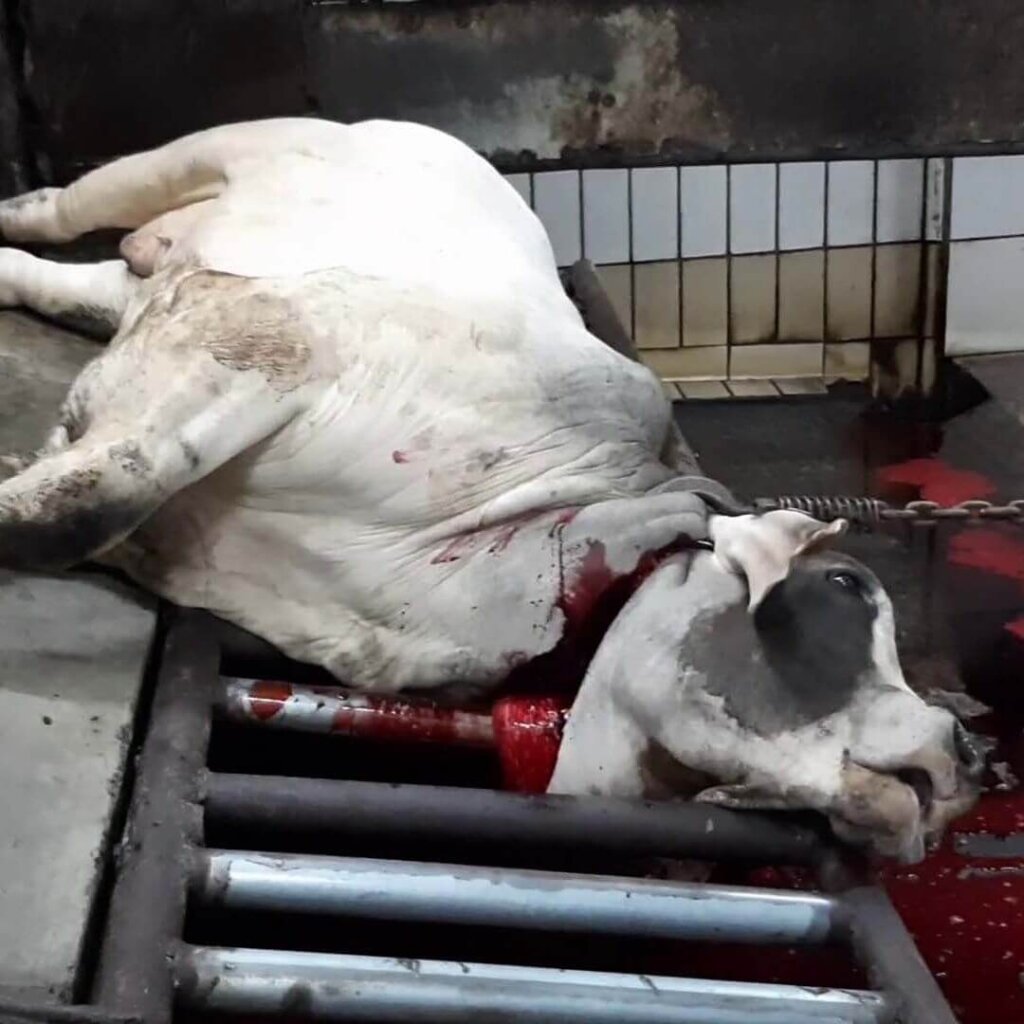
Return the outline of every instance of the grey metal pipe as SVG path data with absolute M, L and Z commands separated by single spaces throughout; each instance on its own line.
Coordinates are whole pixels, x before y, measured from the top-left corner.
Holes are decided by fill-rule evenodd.
M 608 855 L 675 857 L 784 864 L 817 863 L 833 848 L 819 820 L 730 811 L 700 803 L 652 802 L 603 797 L 531 796 L 500 791 L 272 776 L 253 776 L 212 773 L 207 780 L 205 802 L 207 822 L 223 829 L 261 828 L 279 834 L 315 832 L 319 836 L 430 841 L 454 839 L 548 849 L 599 850 Z
M 901 1022 L 905 1024 L 957 1024 L 957 1020 L 945 998 L 935 978 L 924 961 L 885 890 L 879 886 L 853 888 L 842 895 L 838 911 L 848 914 L 852 943 L 872 982 L 891 994 Z
M 213 851 L 201 855 L 193 891 L 204 904 L 236 909 L 358 915 L 379 919 L 606 933 L 680 939 L 769 943 L 818 943 L 841 936 L 834 900 L 821 895 L 764 889 L 678 883 L 526 870 L 514 870 L 359 858 Z
M 174 965 L 180 1006 L 188 1009 L 243 1014 L 288 1014 L 323 1020 L 363 1021 L 392 1020 L 438 1024 L 486 1019 L 568 1024 L 747 1024 L 755 1019 L 759 1024 L 873 1024 L 891 1019 L 884 999 L 871 992 L 496 965 L 406 960 L 318 953 L 191 947 L 180 953 Z
M 222 677 L 223 685 L 214 708 L 220 717 L 237 722 L 285 730 L 362 737 L 393 741 L 439 743 L 486 748 L 494 748 L 495 736 L 491 715 L 438 706 L 422 700 L 409 700 L 392 696 L 384 697 L 355 692 L 340 687 L 308 686 L 288 682 Z
M 126 835 L 107 912 L 104 935 L 94 988 L 96 1002 L 111 1012 L 136 1017 L 151 1024 L 170 1024 L 173 996 L 166 958 L 169 945 L 180 937 L 185 919 L 188 883 L 187 851 L 198 838 L 201 824 L 196 809 L 211 725 L 211 705 L 216 685 L 219 653 L 205 613 L 176 611 L 167 634 L 149 718 L 149 727 L 138 763 Z

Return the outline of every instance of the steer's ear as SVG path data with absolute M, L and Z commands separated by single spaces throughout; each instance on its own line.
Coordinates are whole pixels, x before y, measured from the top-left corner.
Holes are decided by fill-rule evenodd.
M 841 519 L 825 524 L 803 513 L 790 510 L 777 510 L 762 515 L 712 516 L 709 528 L 717 559 L 727 571 L 744 576 L 748 586 L 750 611 L 756 607 L 771 587 L 786 577 L 792 560 L 799 555 L 826 546 L 847 530 L 847 522 Z

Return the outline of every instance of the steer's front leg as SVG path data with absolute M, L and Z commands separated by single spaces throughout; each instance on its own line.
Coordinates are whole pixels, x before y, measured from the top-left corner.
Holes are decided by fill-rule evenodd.
M 302 386 L 283 394 L 274 390 L 259 370 L 238 370 L 221 365 L 203 348 L 176 348 L 168 341 L 175 358 L 138 375 L 140 354 L 130 339 L 91 364 L 83 435 L 51 443 L 38 460 L 16 475 L 0 483 L 0 568 L 59 570 L 99 556 L 128 536 L 173 494 L 204 477 L 282 427 L 303 408 L 308 398 Z M 158 344 L 149 353 L 162 351 Z
M 65 264 L 38 258 L 28 253 L 12 248 L 0 248 L 0 307 L 25 307 L 44 316 L 109 337 L 117 331 L 127 304 L 137 281 L 122 259 L 88 264 Z
M 125 439 L 70 448 L 40 461 L 0 485 L 0 567 L 11 569 L 61 570 L 91 558 L 123 539 L 157 508 L 164 497 L 160 479 L 161 475 L 180 475 L 186 468 L 186 453 L 179 451 L 175 460 L 164 453 L 160 474 L 155 469 L 160 456 L 151 445 L 139 440 Z

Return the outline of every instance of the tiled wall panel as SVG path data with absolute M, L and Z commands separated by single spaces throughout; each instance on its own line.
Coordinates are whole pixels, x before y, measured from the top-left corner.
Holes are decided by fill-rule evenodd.
M 673 167 L 637 168 L 630 173 L 632 259 L 637 262 L 670 260 L 679 257 L 679 170 Z
M 946 352 L 953 355 L 1024 351 L 1024 156 L 964 157 L 952 161 L 951 203 L 949 227 L 951 241 L 949 254 Z
M 946 298 L 942 247 L 952 234 L 948 304 L 948 342 L 954 351 L 987 351 L 1017 347 L 1017 326 L 1024 318 L 1024 270 L 1024 157 L 974 159 L 894 159 L 561 171 L 509 176 L 510 183 L 533 207 L 547 229 L 558 264 L 566 267 L 582 255 L 594 262 L 615 307 L 646 361 L 667 380 L 749 380 L 752 393 L 765 391 L 764 379 L 875 380 L 871 353 L 880 353 L 894 366 L 894 351 L 922 351 L 917 339 L 934 337 L 942 322 L 938 307 Z M 1021 234 L 1020 246 L 992 235 Z
M 949 266 L 946 349 L 950 354 L 978 354 L 1024 350 L 1024 237 L 953 242 L 951 246 Z

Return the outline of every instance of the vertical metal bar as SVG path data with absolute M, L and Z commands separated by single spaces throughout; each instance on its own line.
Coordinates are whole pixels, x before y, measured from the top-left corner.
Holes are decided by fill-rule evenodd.
M 94 994 L 95 1001 L 111 1011 L 138 1015 L 149 1024 L 165 1024 L 171 1020 L 173 987 L 169 956 L 173 942 L 180 940 L 185 914 L 191 847 L 200 839 L 199 786 L 205 762 L 220 656 L 208 618 L 199 612 L 177 613 L 167 633 L 147 734 L 143 742 L 126 833 L 119 852 L 120 861 L 109 909 Z
M 841 899 L 846 909 L 851 939 L 855 951 L 868 973 L 871 983 L 886 994 L 901 1024 L 958 1024 L 936 981 L 921 956 L 884 889 L 877 885 L 850 890 Z
M 942 197 L 942 215 L 938 261 L 936 270 L 937 284 L 934 297 L 935 307 L 933 344 L 935 367 L 935 393 L 945 400 L 946 372 L 944 357 L 947 350 L 947 308 L 950 266 L 952 193 L 954 162 L 952 158 L 946 157 L 943 164 Z

